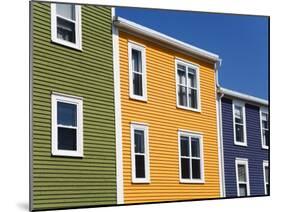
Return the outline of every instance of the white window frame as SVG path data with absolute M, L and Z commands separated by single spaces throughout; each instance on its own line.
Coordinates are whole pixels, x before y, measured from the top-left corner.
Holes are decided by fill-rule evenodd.
M 62 17 L 64 19 L 72 22 L 75 23 L 75 43 L 70 42 L 62 39 L 59 39 L 57 36 L 57 20 L 56 7 L 56 3 L 52 3 L 51 6 L 51 38 L 52 42 L 56 43 L 72 48 L 79 50 L 82 50 L 82 31 L 81 10 L 81 6 L 79 5 L 75 5 L 75 21 Z
M 131 99 L 133 99 L 147 102 L 147 90 L 146 63 L 146 50 L 145 46 L 136 43 L 131 41 L 129 41 L 128 44 L 128 53 L 129 77 L 129 95 Z M 132 51 L 133 49 L 141 52 L 142 62 L 142 82 L 143 94 L 142 96 L 136 95 L 134 94 L 133 89 L 133 79 L 132 60 Z
M 197 112 L 201 112 L 201 105 L 200 86 L 200 70 L 199 66 L 196 65 L 182 59 L 178 58 L 176 58 L 175 61 L 175 69 L 176 87 L 176 103 L 178 108 L 189 110 Z M 178 87 L 179 83 L 178 80 L 177 65 L 179 64 L 194 69 L 196 72 L 196 81 L 197 89 L 196 87 L 197 93 L 197 109 L 187 106 L 189 105 L 188 98 L 188 94 L 190 86 L 188 84 L 188 71 L 186 72 L 187 86 L 187 105 L 186 107 L 179 104 L 178 91 Z
M 263 138 L 263 131 L 262 118 L 262 114 L 267 114 L 268 118 L 268 127 L 269 125 L 269 116 L 268 109 L 266 108 L 260 108 L 260 121 L 261 137 L 261 141 L 262 149 L 269 149 L 269 146 L 267 146 L 266 147 L 265 142 Z M 269 126 L 267 130 L 268 130 L 269 133 Z
M 245 103 L 237 100 L 233 100 L 232 105 L 233 124 L 233 126 L 234 144 L 240 146 L 247 146 L 247 136 L 246 119 L 246 114 Z M 237 106 L 242 107 L 243 117 L 243 133 L 244 141 L 243 143 L 238 141 L 236 141 L 236 132 L 235 123 L 236 125 L 235 118 L 235 106 Z
M 240 185 L 241 183 L 245 184 L 244 182 L 239 182 L 238 169 L 238 165 L 245 165 L 246 171 L 246 176 L 247 180 L 246 185 L 247 189 L 247 195 L 245 196 L 250 196 L 250 187 L 249 172 L 248 163 L 248 159 L 244 158 L 236 158 L 235 161 L 236 180 L 237 192 L 237 196 L 240 197 L 239 183 Z
M 79 157 L 83 157 L 83 102 L 82 98 L 58 93 L 52 93 L 51 97 L 52 103 L 52 155 L 57 156 L 64 156 Z M 62 102 L 71 104 L 75 104 L 77 107 L 77 140 L 76 138 L 77 144 L 77 150 L 73 151 L 74 150 L 62 150 L 58 149 L 58 134 L 57 130 L 59 125 L 57 123 L 57 102 Z
M 265 195 L 268 195 L 266 188 L 266 185 L 269 184 L 269 181 L 266 183 L 265 168 L 266 166 L 268 169 L 268 173 L 269 171 L 269 166 L 268 161 L 263 161 L 263 169 L 264 183 L 264 187 Z M 268 175 L 268 180 L 269 180 L 269 176 Z
M 182 183 L 205 183 L 204 168 L 204 159 L 203 140 L 203 134 L 199 132 L 194 132 L 186 130 L 179 129 L 178 132 L 178 148 L 179 166 L 179 182 Z M 200 148 L 200 158 L 196 157 L 192 157 L 191 148 L 191 142 L 189 142 L 190 154 L 190 156 L 181 156 L 181 136 L 194 137 L 199 138 Z M 190 179 L 183 179 L 182 176 L 181 162 L 181 158 L 189 158 L 190 160 Z M 192 179 L 192 167 L 191 162 L 192 164 L 192 158 L 200 159 L 200 169 L 201 179 Z
M 132 123 L 131 124 L 131 163 L 132 183 L 150 183 L 150 175 L 149 148 L 149 137 L 148 126 L 146 123 L 142 123 L 134 122 Z M 144 141 L 145 149 L 144 147 L 145 153 L 143 154 L 145 157 L 145 178 L 136 178 L 135 156 L 134 135 L 134 131 L 136 130 L 140 130 L 144 131 Z

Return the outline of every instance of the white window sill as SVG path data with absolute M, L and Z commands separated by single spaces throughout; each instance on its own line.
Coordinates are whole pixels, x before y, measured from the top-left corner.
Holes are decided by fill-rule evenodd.
M 268 150 L 270 148 L 267 146 L 262 146 L 262 149 Z
M 180 183 L 185 184 L 203 184 L 206 182 L 203 180 L 194 180 L 184 179 L 180 179 Z
M 81 51 L 82 51 L 82 46 L 78 44 L 75 44 L 70 42 L 55 38 L 53 38 L 52 41 L 54 43 L 69 47 L 70 48 L 75 49 Z
M 130 99 L 144 102 L 147 102 L 147 98 L 145 97 L 133 95 L 128 96 L 130 97 Z
M 84 156 L 83 153 L 78 152 L 78 151 L 62 150 L 53 150 L 52 152 L 52 156 L 59 156 L 74 157 L 80 157 L 80 158 Z
M 201 113 L 201 109 L 197 109 L 186 107 L 179 105 L 177 105 L 177 108 L 186 110 L 196 112 Z
M 132 182 L 134 184 L 150 184 L 150 180 L 142 179 L 133 179 Z
M 234 141 L 234 145 L 239 146 L 247 147 L 247 143 L 246 142 L 242 143 L 240 142 Z

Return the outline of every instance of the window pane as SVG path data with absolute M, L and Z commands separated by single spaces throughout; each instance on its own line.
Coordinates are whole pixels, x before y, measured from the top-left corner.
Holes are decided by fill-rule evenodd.
M 192 156 L 195 157 L 200 157 L 200 147 L 199 138 L 196 138 L 192 137 L 191 140 Z
M 269 146 L 269 131 L 267 130 L 263 130 L 263 140 L 265 145 L 268 146 Z
M 138 72 L 141 73 L 142 71 L 142 64 L 141 51 L 140 51 L 133 49 L 132 50 L 132 69 L 134 72 Z
M 263 119 L 262 123 L 262 127 L 266 129 L 268 129 L 268 121 L 264 121 Z
M 180 86 L 179 84 L 178 89 L 178 95 L 179 105 L 183 106 L 187 106 L 187 88 L 183 86 Z
M 77 150 L 77 140 L 76 129 L 72 129 L 60 127 L 58 127 L 58 149 L 63 150 Z
M 144 153 L 144 131 L 139 130 L 135 130 L 134 133 L 135 149 L 135 153 Z
M 57 15 L 59 15 L 68 19 L 75 20 L 75 6 L 72 4 L 56 4 L 56 9 Z
M 188 140 L 189 141 L 188 137 L 186 136 L 181 136 L 181 156 L 190 156 L 189 144 Z
M 178 68 L 177 74 L 178 72 L 178 83 L 182 85 L 187 85 L 186 78 L 186 72 L 179 69 Z
M 247 182 L 246 177 L 246 166 L 241 164 L 238 164 L 238 181 L 241 182 Z
M 197 107 L 197 91 L 194 89 L 189 89 L 189 107 L 194 108 L 196 109 Z
M 268 183 L 266 186 L 266 191 L 267 193 L 265 194 L 270 194 L 270 187 Z
M 62 102 L 57 102 L 57 120 L 58 124 L 70 126 L 77 126 L 77 107 L 75 104 L 71 104 Z
M 184 179 L 190 179 L 190 160 L 185 158 L 181 158 L 181 168 L 182 176 L 180 176 Z
M 238 123 L 243 123 L 243 112 L 242 107 L 235 105 L 235 121 Z
M 186 66 L 179 64 L 177 64 L 177 68 L 179 71 L 179 69 L 185 72 L 186 70 Z
M 243 126 L 243 125 L 236 124 L 235 126 L 236 134 L 236 141 L 240 142 L 244 142 Z
M 143 95 L 142 86 L 142 75 L 137 73 L 133 73 L 133 89 L 134 95 L 137 95 L 141 96 Z
M 240 196 L 246 196 L 247 194 L 247 188 L 246 184 L 239 184 L 239 190 Z
M 201 171 L 200 164 L 200 160 L 198 159 L 192 159 L 192 178 L 195 179 L 201 179 L 201 173 L 200 175 Z
M 73 23 L 58 17 L 57 18 L 57 37 L 60 39 L 65 40 L 70 42 L 75 43 L 75 24 Z
M 145 178 L 145 160 L 144 155 L 135 155 L 135 164 L 136 174 L 136 178 Z
M 191 87 L 195 88 L 197 87 L 196 80 L 196 71 L 194 69 L 188 68 L 188 85 Z
M 268 171 L 268 167 L 265 167 L 265 182 L 268 183 L 269 182 L 268 179 L 269 172 Z

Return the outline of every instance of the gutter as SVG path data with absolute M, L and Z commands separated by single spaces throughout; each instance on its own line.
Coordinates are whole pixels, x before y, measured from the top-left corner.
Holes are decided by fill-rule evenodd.
M 156 40 L 164 43 L 175 48 L 192 54 L 197 56 L 202 57 L 212 62 L 217 63 L 215 62 L 220 62 L 221 60 L 218 55 L 207 51 L 189 44 L 173 38 L 157 31 L 151 29 L 143 26 L 134 22 L 130 21 L 120 17 L 116 16 L 113 21 L 113 23 L 116 27 L 128 30 L 128 31 L 143 35 Z
M 268 101 L 260 98 L 245 94 L 235 91 L 221 87 L 220 86 L 218 92 L 225 95 L 226 96 L 228 96 L 240 99 L 246 101 L 254 103 L 259 105 L 268 106 Z

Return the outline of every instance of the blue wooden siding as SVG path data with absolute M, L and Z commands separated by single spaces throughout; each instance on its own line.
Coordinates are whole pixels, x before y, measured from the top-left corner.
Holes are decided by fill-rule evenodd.
M 262 149 L 261 140 L 260 118 L 259 111 L 259 107 L 253 105 L 247 104 L 245 105 L 246 109 L 246 119 L 247 141 L 247 147 L 234 145 L 233 119 L 232 106 L 232 100 L 224 97 L 222 100 L 222 123 L 223 137 L 224 159 L 225 188 L 226 193 L 226 197 L 233 197 L 237 196 L 236 178 L 235 165 L 235 158 L 247 158 L 248 160 L 249 173 L 250 189 L 250 195 L 264 195 L 263 163 L 264 160 L 268 160 L 268 150 Z

